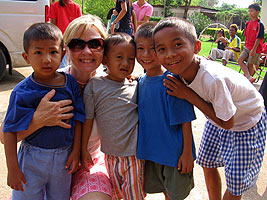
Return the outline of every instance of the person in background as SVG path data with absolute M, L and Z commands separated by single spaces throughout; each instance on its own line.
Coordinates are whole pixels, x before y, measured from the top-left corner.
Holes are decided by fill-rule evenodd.
M 225 67 L 229 60 L 236 61 L 237 61 L 240 55 L 241 43 L 241 39 L 236 35 L 237 31 L 238 28 L 236 24 L 231 24 L 229 30 L 230 40 L 225 39 L 227 45 L 224 49 L 224 51 L 221 51 L 216 54 L 216 50 L 212 51 L 210 58 L 210 60 L 216 60 L 217 58 L 221 58 L 223 64 Z
M 59 0 L 59 1 L 52 4 L 51 5 L 49 10 L 49 14 L 50 22 L 54 24 L 59 27 L 62 32 L 63 35 L 65 31 L 70 22 L 79 17 L 82 16 L 82 12 L 79 4 L 71 0 Z M 67 59 L 66 54 L 63 58 L 59 68 L 66 66 Z
M 134 10 L 136 15 L 137 23 L 137 27 L 138 27 L 142 24 L 149 21 L 150 17 L 152 16 L 153 10 L 153 6 L 145 1 L 146 0 L 138 0 L 132 4 Z
M 263 43 L 264 37 L 264 26 L 262 21 L 260 20 L 259 15 L 261 9 L 258 3 L 254 3 L 250 5 L 249 4 L 248 10 L 249 16 L 251 19 L 246 24 L 244 34 L 246 38 L 245 42 L 245 46 L 238 60 L 238 64 L 239 64 L 241 69 L 244 73 L 244 76 L 252 83 L 257 79 L 253 77 L 253 76 L 255 72 L 255 69 L 253 65 L 259 65 L 260 58 L 262 50 Z M 247 60 L 247 63 L 244 62 Z
M 116 3 L 115 9 L 118 14 L 116 18 L 112 24 L 110 29 L 111 31 L 111 33 L 117 32 L 121 32 L 126 33 L 132 36 L 134 35 L 132 34 L 136 31 L 137 27 L 137 24 L 136 15 L 133 9 L 131 0 L 117 0 Z M 115 27 L 118 22 L 120 23 L 119 27 L 117 30 Z M 133 21 L 133 26 L 135 27 L 132 27 L 132 23 Z
M 225 38 L 225 34 L 224 29 L 222 29 L 217 32 L 217 40 L 216 38 L 215 43 L 217 43 L 217 48 L 213 48 L 211 51 L 210 55 L 209 55 L 208 59 L 211 60 L 215 61 L 217 58 L 221 58 L 223 57 L 223 53 L 228 42 L 227 38 Z
M 82 12 L 79 4 L 71 0 L 59 0 L 59 1 L 52 4 L 51 4 L 49 13 L 49 17 L 51 22 L 52 23 L 59 27 L 62 32 L 63 35 L 65 31 L 70 22 L 79 17 L 82 15 Z

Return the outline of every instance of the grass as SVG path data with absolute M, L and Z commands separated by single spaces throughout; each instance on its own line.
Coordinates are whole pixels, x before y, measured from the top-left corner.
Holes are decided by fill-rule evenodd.
M 203 56 L 208 57 L 212 48 L 216 48 L 217 44 L 216 44 L 212 42 L 208 40 L 210 39 L 204 38 L 202 39 L 201 40 L 201 50 L 199 54 L 201 56 Z M 239 72 L 240 68 L 240 66 L 238 65 L 234 65 L 230 63 L 228 63 L 227 66 L 228 67 L 238 72 Z M 263 71 L 261 76 L 264 77 L 265 75 L 265 71 Z

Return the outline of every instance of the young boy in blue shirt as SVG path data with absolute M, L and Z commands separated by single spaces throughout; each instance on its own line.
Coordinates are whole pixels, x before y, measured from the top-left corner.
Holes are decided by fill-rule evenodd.
M 167 88 L 163 85 L 163 81 L 170 73 L 163 68 L 155 55 L 152 37 L 154 23 L 147 23 L 140 26 L 135 35 L 135 39 L 137 51 L 136 59 L 146 71 L 145 75 L 139 78 L 138 95 L 139 129 L 137 152 L 137 159 L 145 159 L 144 188 L 145 192 L 150 193 L 155 193 L 164 192 L 166 199 L 182 199 L 186 198 L 194 186 L 193 177 L 193 170 L 195 155 L 195 150 L 192 133 L 191 125 L 191 121 L 195 119 L 195 115 L 192 104 L 182 99 L 171 96 L 166 93 Z
M 220 175 L 217 169 L 219 167 L 225 167 L 225 173 L 227 189 L 223 197 L 224 200 L 240 200 L 243 193 L 254 185 L 257 179 L 263 159 L 266 136 L 266 113 L 261 95 L 246 77 L 216 62 L 210 61 L 196 55 L 201 49 L 201 43 L 197 38 L 194 25 L 185 19 L 172 17 L 161 20 L 156 26 L 153 33 L 153 39 L 156 53 L 160 63 L 168 70 L 174 74 L 179 76 L 181 80 L 168 75 L 169 80 L 165 80 L 165 84 L 168 88 L 168 94 L 185 99 L 196 106 L 206 115 L 208 119 L 205 126 L 197 158 L 197 163 L 201 165 L 204 171 L 205 178 L 209 199 L 221 199 L 221 184 Z
M 25 31 L 23 40 L 24 50 L 23 56 L 26 62 L 32 65 L 34 71 L 33 74 L 25 79 L 16 86 L 12 92 L 3 128 L 5 145 L 5 149 L 8 172 L 8 178 L 7 183 L 13 189 L 12 194 L 12 199 L 18 200 L 43 199 L 44 193 L 47 199 L 54 199 L 69 200 L 70 196 L 71 175 L 77 168 L 79 163 L 81 132 L 81 125 L 85 120 L 85 112 L 82 98 L 80 94 L 80 89 L 75 79 L 70 75 L 57 72 L 59 66 L 63 55 L 63 43 L 62 34 L 58 27 L 49 23 L 38 23 L 32 25 Z M 70 129 L 63 128 L 58 126 L 46 126 L 39 129 L 22 141 L 20 148 L 17 155 L 17 132 L 27 130 L 32 119 L 34 112 L 43 96 L 54 88 L 57 91 L 51 101 L 58 101 L 71 98 L 74 109 L 73 111 L 74 117 L 67 122 L 71 125 Z M 67 169 L 69 165 L 72 169 Z

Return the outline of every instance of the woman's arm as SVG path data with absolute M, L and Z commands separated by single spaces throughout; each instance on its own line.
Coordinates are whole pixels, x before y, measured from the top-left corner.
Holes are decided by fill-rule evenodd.
M 58 102 L 50 102 L 51 98 L 55 95 L 55 90 L 53 89 L 44 96 L 40 102 L 35 112 L 27 130 L 19 131 L 17 134 L 17 140 L 19 141 L 24 139 L 40 128 L 44 127 L 45 126 L 59 126 L 65 128 L 71 128 L 71 126 L 63 120 L 67 120 L 73 117 L 73 113 L 67 113 L 73 110 L 73 106 L 69 105 L 73 102 L 70 100 L 62 100 Z M 2 128 L 3 124 L 1 125 L 0 136 L 1 141 L 3 144 L 3 137 Z

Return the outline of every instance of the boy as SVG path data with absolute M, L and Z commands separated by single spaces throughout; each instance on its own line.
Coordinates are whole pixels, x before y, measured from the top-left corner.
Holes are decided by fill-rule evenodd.
M 91 156 L 88 152 L 87 147 L 88 140 L 90 136 L 93 122 L 95 117 L 97 124 L 101 139 L 101 151 L 105 153 L 105 159 L 107 168 L 113 188 L 113 199 L 116 200 L 122 199 L 127 200 L 144 200 L 143 185 L 143 163 L 136 158 L 136 151 L 138 128 L 137 97 L 137 81 L 129 82 L 126 77 L 132 73 L 135 62 L 135 45 L 134 41 L 130 35 L 123 33 L 111 34 L 105 41 L 104 46 L 104 52 L 103 63 L 108 68 L 106 76 L 94 77 L 89 81 L 84 90 L 84 98 L 86 114 L 86 120 L 83 126 L 82 149 L 82 165 L 84 169 L 88 170 L 88 162 L 91 162 Z
M 253 3 L 248 7 L 249 17 L 252 19 L 246 23 L 246 25 L 244 34 L 246 37 L 245 46 L 238 60 L 238 62 L 241 68 L 244 73 L 245 77 L 247 77 L 252 84 L 256 79 L 252 77 L 255 72 L 253 65 L 258 65 L 260 60 L 260 56 L 261 54 L 264 37 L 264 26 L 262 22 L 259 18 L 260 7 L 258 3 Z M 243 63 L 247 60 L 248 60 L 247 64 Z
M 31 25 L 25 32 L 23 40 L 24 50 L 23 56 L 26 62 L 32 65 L 34 71 L 32 75 L 25 79 L 16 86 L 12 92 L 9 105 L 3 127 L 6 157 L 8 172 L 8 185 L 13 189 L 12 194 L 12 199 L 19 199 L 23 200 L 27 199 L 42 199 L 45 191 L 47 199 L 57 199 L 68 200 L 70 196 L 71 174 L 77 169 L 79 161 L 81 130 L 81 122 L 84 123 L 85 117 L 83 102 L 76 81 L 72 76 L 62 73 L 56 72 L 62 59 L 63 47 L 62 33 L 55 25 L 48 23 L 39 23 Z M 33 114 L 43 96 L 52 89 L 56 89 L 56 93 L 52 100 L 57 101 L 65 99 L 71 99 L 74 107 L 74 118 L 68 121 L 72 128 L 67 129 L 57 126 L 40 128 L 31 135 L 22 141 L 17 158 L 17 132 L 27 130 L 32 119 Z M 71 170 L 67 169 L 71 166 Z
M 153 45 L 152 34 L 155 23 L 146 23 L 141 25 L 135 35 L 135 39 L 137 48 L 137 53 L 136 57 L 138 61 L 146 71 L 146 75 L 139 78 L 138 95 L 139 129 L 137 151 L 137 159 L 145 159 L 144 188 L 145 192 L 150 193 L 155 193 L 164 192 L 166 199 L 182 199 L 186 198 L 194 186 L 193 175 L 193 168 L 195 156 L 195 150 L 192 133 L 191 122 L 195 117 L 193 106 L 186 101 L 166 94 L 166 88 L 163 84 L 163 80 L 170 73 L 163 68 L 156 57 Z
M 221 199 L 221 187 L 220 176 L 218 172 L 217 167 L 225 166 L 225 174 L 227 185 L 227 189 L 224 195 L 223 199 L 240 199 L 244 192 L 255 184 L 263 160 L 266 134 L 266 114 L 263 103 L 262 97 L 252 84 L 242 75 L 218 63 L 195 56 L 201 49 L 201 43 L 197 39 L 195 28 L 191 23 L 183 19 L 177 18 L 168 18 L 160 21 L 154 29 L 153 38 L 157 56 L 161 64 L 168 70 L 174 74 L 179 75 L 182 81 L 180 81 L 171 76 L 167 76 L 171 81 L 165 80 L 165 84 L 168 88 L 168 94 L 182 98 L 197 106 L 208 118 L 205 127 L 198 155 L 197 161 L 203 168 L 207 187 L 210 199 Z

